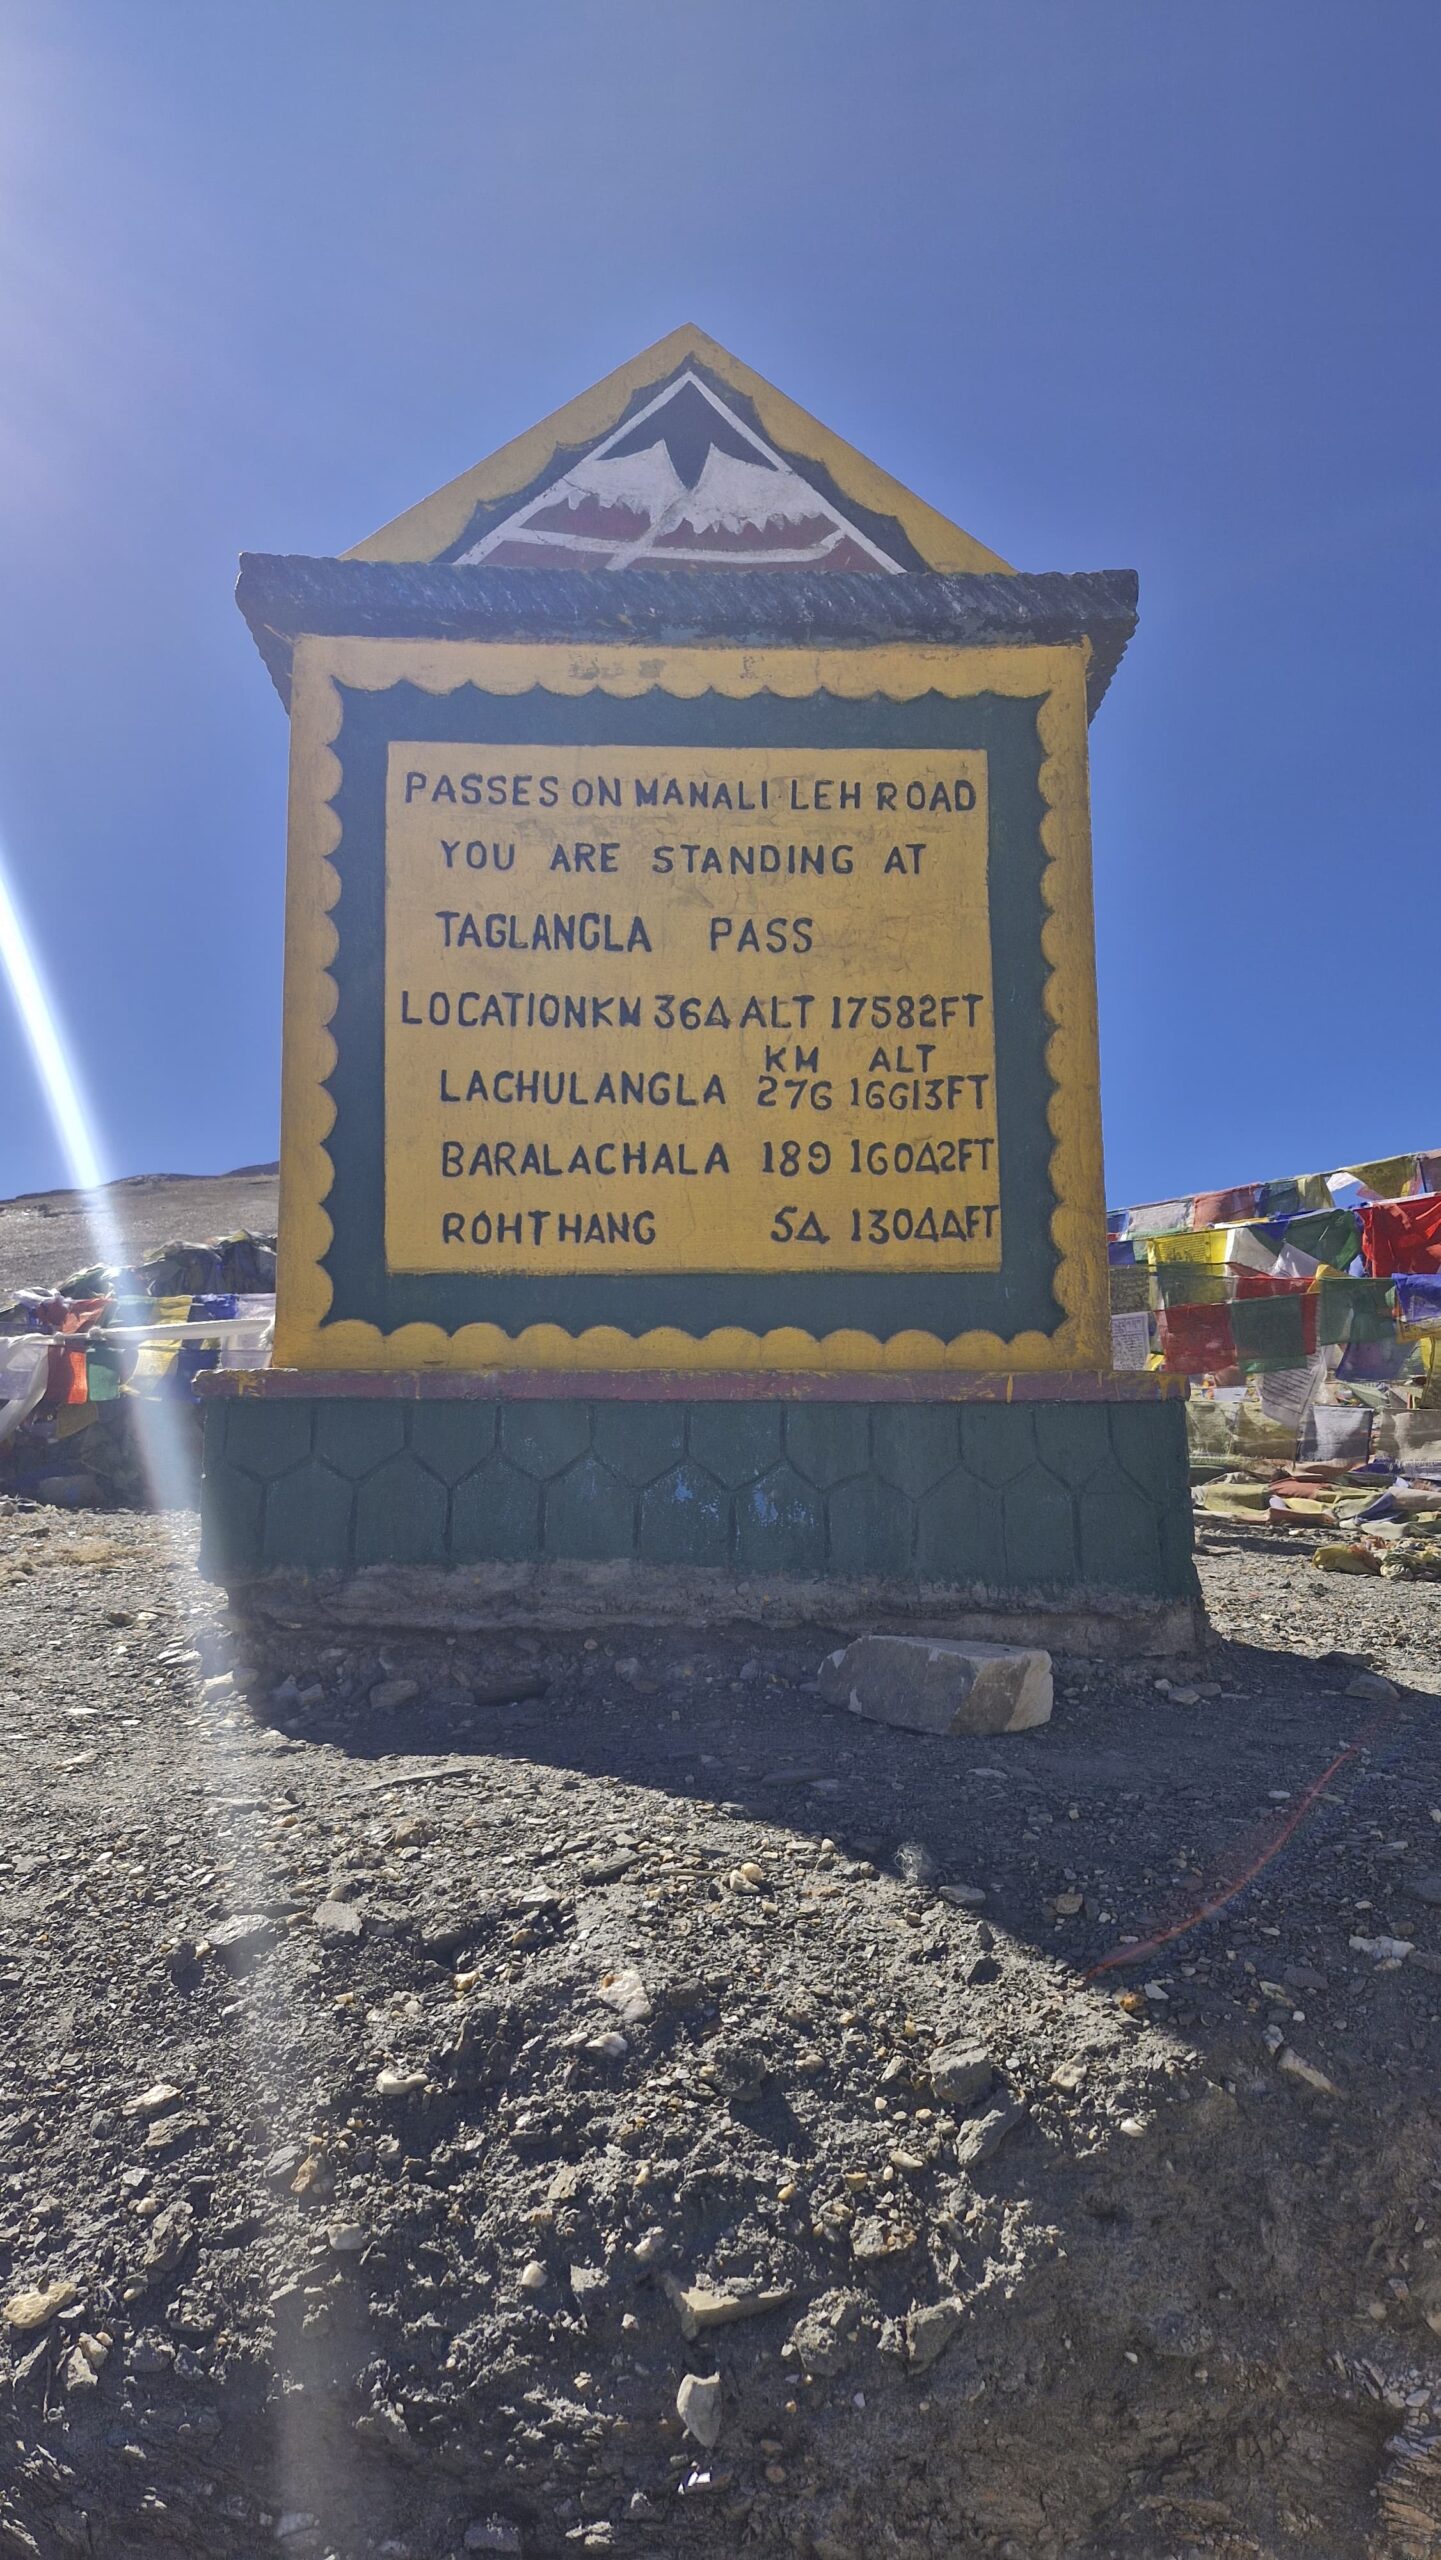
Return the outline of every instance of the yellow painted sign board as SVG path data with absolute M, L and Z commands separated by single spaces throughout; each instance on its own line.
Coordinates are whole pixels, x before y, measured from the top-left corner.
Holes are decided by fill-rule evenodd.
M 987 759 L 983 751 L 522 745 L 480 754 L 466 743 L 402 739 L 389 743 L 385 820 L 385 1251 L 392 1272 L 997 1271 L 1003 1258 L 988 883 Z
M 1084 645 L 803 647 L 443 640 L 302 634 L 294 648 L 278 1362 L 328 1369 L 1039 1370 L 1105 1366 L 1109 1347 L 1091 926 Z

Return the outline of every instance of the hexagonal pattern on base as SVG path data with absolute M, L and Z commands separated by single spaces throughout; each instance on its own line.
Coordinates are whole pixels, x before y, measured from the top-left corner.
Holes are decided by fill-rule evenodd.
M 442 1566 L 565 1558 L 728 1569 L 749 1576 L 869 1578 L 1021 1593 L 1085 1588 L 1184 1598 L 1195 1591 L 1183 1407 L 1049 1400 L 918 1404 L 737 1401 L 407 1399 L 358 1389 L 354 1394 L 209 1403 L 204 1413 L 203 1569 L 235 1582 L 276 1565 L 319 1571 L 386 1563 Z

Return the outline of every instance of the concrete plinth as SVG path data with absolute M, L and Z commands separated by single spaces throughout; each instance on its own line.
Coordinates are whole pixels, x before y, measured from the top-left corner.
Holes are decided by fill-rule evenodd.
M 612 1622 L 894 1625 L 1095 1653 L 1190 1651 L 1205 1637 L 1193 1554 L 1182 1382 L 1145 1373 L 804 1375 L 432 1371 L 381 1375 L 273 1371 L 216 1373 L 206 1378 L 202 1569 L 251 1607 L 292 1616 L 300 1606 L 337 1624 L 460 1628 Z

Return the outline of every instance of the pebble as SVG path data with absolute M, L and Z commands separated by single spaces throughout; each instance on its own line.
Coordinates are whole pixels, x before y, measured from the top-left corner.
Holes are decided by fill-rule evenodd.
M 407 1703 L 419 1694 L 419 1684 L 414 1680 L 402 1677 L 388 1680 L 377 1684 L 369 1691 L 369 1705 L 377 1711 L 386 1712 Z
M 1021 2101 L 1009 2100 L 988 2111 L 985 2115 L 962 2127 L 956 2136 L 955 2155 L 959 2167 L 966 2168 L 977 2166 L 991 2158 L 1005 2140 L 1024 2121 L 1026 2110 Z
M 194 2213 L 188 2201 L 180 2199 L 158 2212 L 150 2226 L 148 2242 L 141 2261 L 144 2280 L 151 2282 L 173 2273 L 183 2257 L 194 2233 Z
M 721 2379 L 718 2373 L 707 2377 L 688 2374 L 683 2377 L 676 2395 L 676 2410 L 686 2431 L 706 2450 L 713 2449 L 719 2440 L 722 2426 Z
M 1329 1987 L 1329 1979 L 1325 1973 L 1301 1963 L 1294 1963 L 1283 1967 L 1283 1980 L 1288 1988 L 1301 1991 L 1326 1992 Z
M 335 1900 L 325 1900 L 318 1905 L 313 1916 L 313 1924 L 318 1935 L 324 1942 L 334 1945 L 358 1940 L 363 1933 L 364 1921 L 361 1912 L 351 1903 Z
M 406 2071 L 391 2067 L 384 2067 L 376 2074 L 375 2087 L 378 2096 L 389 2099 L 398 2099 L 417 2094 L 426 2087 L 426 2076 L 423 2072 Z
M 858 2220 L 851 2232 L 852 2253 L 858 2263 L 865 2265 L 881 2264 L 893 2258 L 907 2254 L 917 2246 L 919 2234 L 908 2224 L 887 2222 L 877 2215 Z
M 99 2337 L 87 2332 L 81 2332 L 66 2366 L 64 2380 L 67 2391 L 86 2391 L 96 2388 L 100 2372 L 108 2358 L 111 2343 L 108 2335 Z
M 940 1863 L 931 1850 L 923 1843 L 912 1840 L 900 1842 L 894 1853 L 894 1867 L 902 1881 L 913 1886 L 924 1887 L 935 1883 L 941 1872 Z
M 626 1968 L 603 1977 L 595 1995 L 605 2005 L 617 2013 L 623 2026 L 635 2026 L 644 2023 L 652 2014 L 651 2001 L 640 1973 L 634 1968 Z
M 61 2278 L 45 2288 L 19 2290 L 7 2300 L 4 2307 L 4 2316 L 7 2326 L 22 2334 L 32 2333 L 48 2325 L 57 2313 L 67 2308 L 78 2299 L 78 2290 L 72 2281 Z
M 966 2108 L 990 2090 L 995 2076 L 994 2060 L 985 2048 L 976 2042 L 942 2048 L 931 2057 L 929 2076 L 935 2095 L 945 2103 Z
M 905 2322 L 906 2363 L 913 2372 L 924 2372 L 932 2366 L 959 2329 L 963 2316 L 963 2305 L 955 2299 L 947 2299 L 935 2305 L 913 2306 Z
M 123 2111 L 126 2116 L 147 2122 L 182 2104 L 182 2091 L 167 2082 L 157 2082 L 126 2103 Z
M 689 2339 L 712 2328 L 752 2318 L 786 2306 L 792 2298 L 791 2288 L 775 2288 L 742 2293 L 711 2285 L 703 2281 L 687 2287 L 668 2274 L 662 2279 L 665 2292 L 677 2311 L 683 2334 Z
M 208 2119 L 200 2115 L 186 2112 L 170 2112 L 159 2117 L 149 2125 L 142 2146 L 145 2152 L 164 2154 L 179 2148 L 209 2128 Z
M 278 1924 L 266 1914 L 250 1913 L 238 1915 L 219 1923 L 207 1932 L 212 1951 L 231 1973 L 241 1973 L 250 1968 L 276 1940 L 279 1934 Z
M 628 2056 L 630 2048 L 627 2038 L 618 2030 L 611 2030 L 597 2036 L 582 2038 L 580 2048 L 594 2059 L 614 2064 L 624 2061 Z
M 1317 2094 L 1335 2097 L 1341 2095 L 1335 2083 L 1292 2048 L 1283 2045 L 1277 2055 L 1277 2069 L 1288 2077 Z
M 1396 1685 L 1383 1675 L 1368 1669 L 1359 1671 L 1346 1682 L 1345 1696 L 1377 1704 L 1395 1702 L 1401 1694 Z

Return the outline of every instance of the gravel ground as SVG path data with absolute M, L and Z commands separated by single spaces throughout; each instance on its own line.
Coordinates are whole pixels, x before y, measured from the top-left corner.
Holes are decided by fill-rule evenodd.
M 923 2558 L 1414 2560 L 1441 2536 L 1441 2166 L 1434 2113 L 1441 1985 L 1441 1587 L 1325 1578 L 1304 1543 L 1203 1530 L 1216 1648 L 1189 1671 L 1060 1662 L 1054 1722 L 1005 1740 L 939 1742 L 869 1727 L 817 1701 L 815 1639 L 623 1636 L 356 1645 L 236 1626 L 191 1569 L 191 1522 L 0 1505 L 0 1728 L 9 1770 L 0 1835 L 0 2552 L 449 2558 L 471 2553 Z

